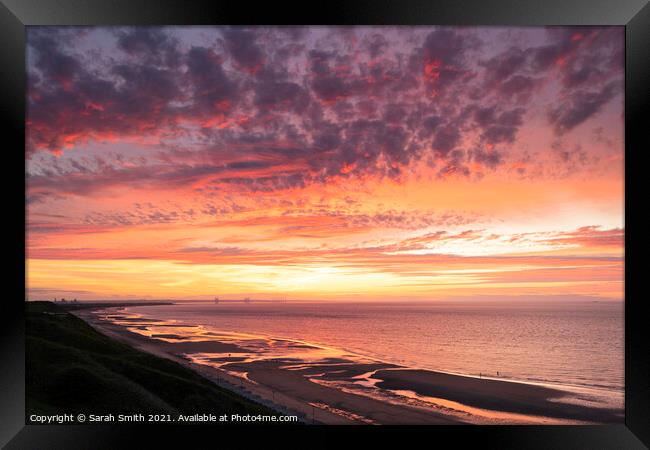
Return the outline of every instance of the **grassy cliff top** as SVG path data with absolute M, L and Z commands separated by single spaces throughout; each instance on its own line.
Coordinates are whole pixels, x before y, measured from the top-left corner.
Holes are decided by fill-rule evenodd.
M 55 414 L 70 413 L 99 414 L 127 414 L 131 413 L 154 414 L 260 414 L 275 415 L 275 412 L 218 386 L 180 364 L 139 351 L 103 335 L 78 318 L 51 302 L 28 302 L 26 306 L 26 414 Z

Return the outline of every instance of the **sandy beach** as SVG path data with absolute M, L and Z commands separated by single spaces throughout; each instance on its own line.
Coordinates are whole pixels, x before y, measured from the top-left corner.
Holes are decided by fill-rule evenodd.
M 622 422 L 622 411 L 596 404 L 587 395 L 547 386 L 450 374 L 426 370 L 408 368 L 334 351 L 306 343 L 283 340 L 268 342 L 250 337 L 232 337 L 177 323 L 162 323 L 124 314 L 115 308 L 99 310 L 86 309 L 73 312 L 103 334 L 139 349 L 183 364 L 216 383 L 286 414 L 296 414 L 306 423 L 329 424 L 484 424 L 514 423 L 521 424 L 564 424 Z

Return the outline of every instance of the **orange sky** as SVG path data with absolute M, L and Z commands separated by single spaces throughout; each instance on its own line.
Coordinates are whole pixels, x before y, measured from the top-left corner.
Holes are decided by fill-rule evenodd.
M 406 28 L 306 29 L 192 27 L 159 29 L 43 28 L 29 30 L 27 294 L 29 298 L 129 299 L 276 298 L 326 300 L 430 300 L 457 297 L 623 298 L 624 233 L 622 59 L 622 29 L 610 27 L 503 29 Z

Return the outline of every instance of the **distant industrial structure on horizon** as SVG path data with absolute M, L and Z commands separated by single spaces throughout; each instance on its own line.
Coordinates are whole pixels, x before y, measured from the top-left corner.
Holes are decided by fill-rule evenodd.
M 246 297 L 242 299 L 222 299 L 219 297 L 214 297 L 213 303 L 216 305 L 223 303 L 242 303 L 249 304 L 254 302 L 258 303 L 285 303 L 288 301 L 286 295 L 285 295 L 277 299 L 258 299 L 254 300 L 250 297 Z

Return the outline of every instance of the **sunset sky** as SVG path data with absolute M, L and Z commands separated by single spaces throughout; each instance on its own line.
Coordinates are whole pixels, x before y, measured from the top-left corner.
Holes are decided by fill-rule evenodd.
M 27 202 L 27 298 L 140 299 L 277 298 L 327 300 L 430 300 L 452 298 L 578 298 L 623 300 L 624 178 L 623 88 L 624 34 L 623 27 L 487 28 L 395 27 L 228 28 L 224 27 L 112 28 L 28 27 Z

